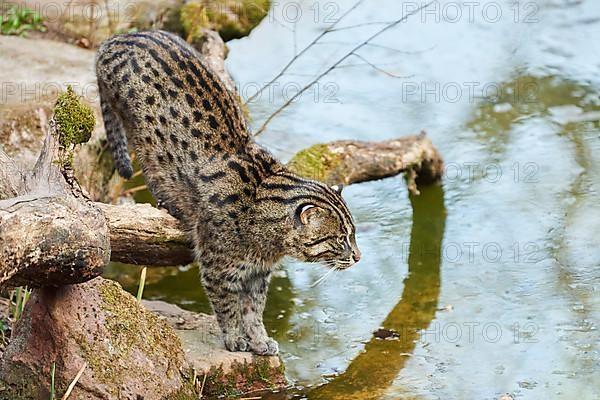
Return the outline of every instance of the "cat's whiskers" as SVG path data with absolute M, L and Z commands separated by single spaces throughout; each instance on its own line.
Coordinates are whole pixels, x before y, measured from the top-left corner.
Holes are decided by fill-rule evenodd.
M 337 270 L 338 268 L 331 264 L 331 268 L 322 276 L 310 286 L 313 288 L 315 287 L 326 279 L 332 272 Z

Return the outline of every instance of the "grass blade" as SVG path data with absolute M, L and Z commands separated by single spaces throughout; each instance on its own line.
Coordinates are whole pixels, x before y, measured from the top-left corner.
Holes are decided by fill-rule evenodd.
M 50 396 L 50 400 L 55 400 L 55 362 L 53 362 L 51 370 L 51 381 Z
M 147 267 L 144 267 L 141 272 L 140 280 L 137 295 L 137 299 L 138 303 L 141 302 L 143 292 L 145 284 L 146 277 Z

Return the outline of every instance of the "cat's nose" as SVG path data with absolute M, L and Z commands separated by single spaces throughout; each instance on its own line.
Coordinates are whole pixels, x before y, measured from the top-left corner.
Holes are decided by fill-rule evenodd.
M 354 252 L 353 251 L 352 257 L 355 263 L 359 262 L 361 258 L 361 255 L 359 251 L 358 250 Z

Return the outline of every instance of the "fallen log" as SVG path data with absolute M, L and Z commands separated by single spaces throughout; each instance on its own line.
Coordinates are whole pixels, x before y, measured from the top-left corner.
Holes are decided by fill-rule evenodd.
M 163 210 L 155 208 L 148 204 L 122 205 L 117 206 L 101 203 L 94 203 L 105 215 L 109 227 L 111 247 L 111 261 L 121 262 L 129 264 L 161 266 L 184 265 L 193 262 L 194 257 L 187 238 L 181 229 L 179 221 Z
M 299 152 L 290 160 L 288 167 L 298 174 L 332 184 L 350 184 L 381 179 L 404 173 L 410 192 L 418 194 L 417 184 L 427 184 L 440 180 L 443 172 L 443 160 L 423 130 L 420 134 L 378 142 L 372 142 L 345 140 L 336 141 L 326 144 L 317 144 Z

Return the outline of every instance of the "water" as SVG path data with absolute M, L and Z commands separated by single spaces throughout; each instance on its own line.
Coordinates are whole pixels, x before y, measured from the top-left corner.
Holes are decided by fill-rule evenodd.
M 274 337 L 279 341 L 288 377 L 295 387 L 288 396 L 322 399 L 493 399 L 506 392 L 524 399 L 600 399 L 600 337 L 597 324 L 600 316 L 599 221 L 600 149 L 600 4 L 596 1 L 552 1 L 530 3 L 502 2 L 474 4 L 471 18 L 465 4 L 459 17 L 453 2 L 441 2 L 437 12 L 418 14 L 374 41 L 381 47 L 367 46 L 328 76 L 274 120 L 259 140 L 285 161 L 298 150 L 315 143 L 339 139 L 381 140 L 425 130 L 445 158 L 447 169 L 442 186 L 426 188 L 419 197 L 410 197 L 400 177 L 348 187 L 344 194 L 356 219 L 363 258 L 359 264 L 311 287 L 326 270 L 322 266 L 286 262 L 271 286 L 265 320 Z M 228 67 L 247 94 L 276 74 L 291 58 L 327 26 L 355 2 L 316 3 L 311 1 L 281 2 L 249 37 L 229 43 Z M 322 45 L 313 47 L 280 81 L 280 86 L 249 106 L 255 128 L 283 102 L 283 85 L 291 93 L 382 26 L 369 25 L 325 35 Z M 208 311 L 207 299 L 195 281 L 195 268 L 150 269 L 145 297 L 165 299 L 192 310 Z M 339 27 L 394 19 L 401 15 L 408 2 L 365 0 Z M 134 292 L 137 277 L 130 267 L 114 266 L 110 272 Z M 396 79 L 365 64 L 365 59 L 390 73 L 409 77 Z M 295 24 L 291 21 L 296 4 L 302 6 L 302 16 Z M 494 23 L 498 9 L 503 16 Z

